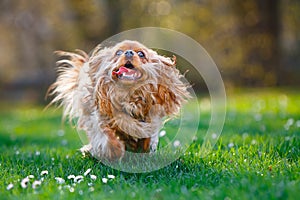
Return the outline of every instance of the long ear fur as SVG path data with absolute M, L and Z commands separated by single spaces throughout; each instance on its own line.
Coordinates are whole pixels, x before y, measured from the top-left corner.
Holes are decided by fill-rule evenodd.
M 178 69 L 176 69 L 176 58 L 174 55 L 172 59 L 166 57 L 155 54 L 154 59 L 152 59 L 152 62 L 160 64 L 161 66 L 159 73 L 160 74 L 160 78 L 158 82 L 156 99 L 157 103 L 162 105 L 164 108 L 167 116 L 178 114 L 182 105 L 187 99 L 191 97 L 188 91 L 188 84 L 182 81 L 183 77 L 180 73 Z

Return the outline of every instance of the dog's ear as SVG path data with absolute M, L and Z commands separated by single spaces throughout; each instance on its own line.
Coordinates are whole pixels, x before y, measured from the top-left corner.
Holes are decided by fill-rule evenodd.
M 106 115 L 112 117 L 112 107 L 109 96 L 108 92 L 109 92 L 111 86 L 109 82 L 107 82 L 107 73 L 106 69 L 107 65 L 106 63 L 112 56 L 112 49 L 110 48 L 103 48 L 99 45 L 92 51 L 89 63 L 89 72 L 88 72 L 91 79 L 92 85 L 92 86 L 95 90 L 94 94 L 95 96 L 95 103 L 98 109 L 101 114 Z
M 111 100 L 110 99 L 108 95 L 109 90 L 110 86 L 106 83 L 105 82 L 105 77 L 101 77 L 98 83 L 97 82 L 96 91 L 96 105 L 100 113 L 107 116 L 112 117 L 113 117 Z
M 171 90 L 165 85 L 158 84 L 156 93 L 155 98 L 156 103 L 162 105 L 167 116 L 168 115 L 175 115 L 178 113 L 180 106 L 180 102 L 175 93 Z
M 111 58 L 112 53 L 112 49 L 110 48 L 104 48 L 100 45 L 99 45 L 89 54 L 91 55 L 89 61 L 89 73 L 92 83 L 92 84 L 95 88 L 96 81 L 99 76 L 100 70 L 106 70 L 102 68 L 104 67 L 104 68 L 108 65 L 105 65 L 105 61 L 106 63 L 110 57 Z
M 157 103 L 162 105 L 165 111 L 166 115 L 177 115 L 182 105 L 190 96 L 189 92 L 187 91 L 188 85 L 181 80 L 184 77 L 180 73 L 178 69 L 176 69 L 176 57 L 170 58 L 159 55 L 155 53 L 152 53 L 151 62 L 156 65 L 159 65 L 158 71 L 157 73 L 159 77 L 157 79 L 158 81 L 155 94 L 156 102 Z
M 152 50 L 148 50 L 149 54 L 149 59 L 151 63 L 157 63 L 165 65 L 165 66 L 174 67 L 176 66 L 176 57 L 177 56 L 173 55 L 172 59 L 168 57 L 167 57 L 157 54 L 158 53 Z
M 160 62 L 166 66 L 172 67 L 176 67 L 176 57 L 174 54 L 172 58 L 167 57 L 159 55 L 157 55 L 157 57 L 160 61 Z

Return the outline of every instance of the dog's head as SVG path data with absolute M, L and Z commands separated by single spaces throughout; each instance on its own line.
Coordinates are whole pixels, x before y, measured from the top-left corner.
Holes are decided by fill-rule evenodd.
M 159 55 L 154 51 L 146 47 L 140 43 L 135 41 L 126 40 L 112 47 L 103 49 L 98 52 L 97 47 L 91 57 L 92 63 L 96 63 L 95 65 L 98 70 L 103 71 L 102 75 L 106 75 L 110 80 L 116 83 L 126 86 L 136 85 L 140 83 L 148 82 L 151 80 L 157 83 L 161 81 L 162 78 L 167 78 L 168 74 L 173 72 L 174 70 L 177 71 L 175 67 L 175 56 L 172 61 L 172 59 Z

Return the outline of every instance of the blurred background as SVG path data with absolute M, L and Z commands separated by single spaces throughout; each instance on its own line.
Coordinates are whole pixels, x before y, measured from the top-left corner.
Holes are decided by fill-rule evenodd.
M 216 63 L 221 73 L 227 89 L 248 87 L 299 87 L 300 80 L 300 0 L 294 0 L 193 0 L 138 0 L 117 1 L 113 0 L 53 0 L 49 1 L 37 0 L 0 0 L 0 91 L 1 101 L 16 102 L 20 101 L 46 104 L 44 97 L 48 87 L 55 79 L 55 57 L 52 51 L 59 50 L 73 51 L 75 49 L 81 49 L 87 52 L 91 51 L 95 46 L 107 38 L 122 31 L 139 27 L 150 26 L 168 28 L 184 33 L 200 43 L 207 51 Z M 190 74 L 192 82 L 197 82 L 197 78 Z

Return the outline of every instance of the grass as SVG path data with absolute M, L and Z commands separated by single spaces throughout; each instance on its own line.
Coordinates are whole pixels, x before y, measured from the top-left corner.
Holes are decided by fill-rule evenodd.
M 238 92 L 228 95 L 227 114 L 225 125 L 222 134 L 214 148 L 206 157 L 200 158 L 199 153 L 202 140 L 200 136 L 177 161 L 159 170 L 147 173 L 128 173 L 119 171 L 106 166 L 89 157 L 84 157 L 77 151 L 82 145 L 77 133 L 68 125 L 61 123 L 61 111 L 48 110 L 42 113 L 42 107 L 36 106 L 1 106 L 0 121 L 0 191 L 1 199 L 296 199 L 300 194 L 300 169 L 299 165 L 300 145 L 300 93 L 288 90 L 253 90 L 245 92 Z M 209 112 L 202 110 L 202 116 L 199 127 L 199 133 L 206 130 L 209 119 Z M 79 183 L 75 183 L 73 179 L 67 179 L 69 175 L 83 175 L 87 169 L 93 170 Z M 30 181 L 27 188 L 22 188 L 20 182 L 29 175 L 35 175 Z M 162 143 L 170 140 L 171 128 L 162 139 Z M 41 185 L 32 189 L 33 181 L 43 179 Z M 66 183 L 58 184 L 54 177 L 62 177 Z M 15 186 L 7 191 L 7 186 L 11 183 Z M 40 174 L 44 169 L 50 173 L 46 175 Z M 98 178 L 94 180 L 90 177 L 91 173 Z M 207 98 L 203 97 L 200 102 L 207 102 Z M 102 178 L 108 178 L 107 183 L 103 182 Z M 114 174 L 115 178 L 107 177 Z

